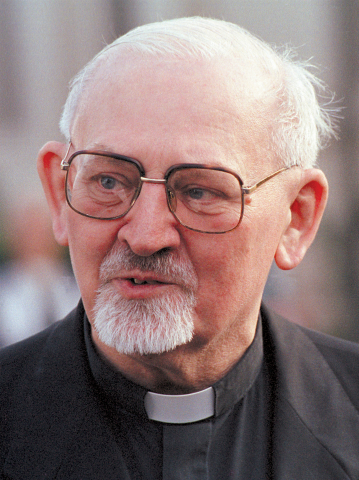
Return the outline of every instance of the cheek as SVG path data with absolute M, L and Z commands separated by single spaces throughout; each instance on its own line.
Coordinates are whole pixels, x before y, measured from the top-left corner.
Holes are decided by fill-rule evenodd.
M 243 236 L 238 242 L 238 237 L 230 233 L 223 237 L 212 237 L 208 240 L 203 242 L 203 248 L 200 249 L 198 243 L 195 244 L 196 253 L 192 251 L 192 258 L 198 277 L 199 282 L 197 312 L 199 316 L 206 318 L 210 317 L 213 319 L 216 317 L 220 318 L 225 312 L 240 308 L 240 304 L 246 289 L 245 287 L 248 282 L 247 277 L 249 269 L 248 260 L 250 257 L 250 250 Z
M 199 319 L 210 323 L 213 328 L 220 329 L 237 319 L 249 318 L 255 309 L 259 306 L 265 284 L 275 251 L 274 245 L 276 241 L 268 235 L 263 234 L 263 230 L 252 225 L 248 222 L 243 222 L 238 229 L 225 235 L 221 238 L 217 237 L 208 241 L 206 247 L 200 249 L 198 242 L 194 245 L 197 253 L 192 255 L 192 260 L 195 266 L 199 279 L 198 302 L 196 309 Z
M 105 256 L 112 247 L 117 238 L 117 234 L 119 227 L 112 222 L 104 222 L 86 218 L 72 212 L 68 214 L 68 227 L 69 247 L 72 264 L 75 276 L 84 302 L 85 308 L 88 312 L 92 309 L 94 298 L 99 285 L 99 272 L 100 266 Z

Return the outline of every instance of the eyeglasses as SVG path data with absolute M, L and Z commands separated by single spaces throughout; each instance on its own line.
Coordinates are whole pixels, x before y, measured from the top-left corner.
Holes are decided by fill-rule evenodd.
M 281 168 L 250 187 L 245 187 L 240 177 L 234 172 L 218 167 L 210 167 L 200 164 L 186 164 L 174 165 L 168 169 L 163 179 L 152 179 L 145 177 L 145 172 L 142 166 L 137 160 L 121 155 L 104 152 L 77 151 L 66 161 L 67 153 L 61 164 L 61 168 L 67 172 L 65 190 L 68 204 L 75 211 L 84 216 L 96 219 L 107 220 L 119 219 L 127 214 L 140 194 L 143 183 L 164 184 L 166 191 L 168 207 L 180 224 L 189 229 L 199 232 L 217 234 L 229 232 L 238 226 L 243 216 L 244 196 L 252 193 L 266 182 L 291 167 Z

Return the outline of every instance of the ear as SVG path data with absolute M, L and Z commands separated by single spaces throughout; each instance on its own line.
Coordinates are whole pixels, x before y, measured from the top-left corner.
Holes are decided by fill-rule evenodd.
M 275 260 L 278 267 L 284 270 L 292 269 L 298 265 L 302 260 L 305 254 L 315 237 L 326 205 L 328 193 L 328 184 L 324 173 L 318 169 L 307 169 L 303 171 L 300 183 L 297 189 L 297 194 L 288 211 L 287 225 L 282 235 L 275 254 Z
M 52 220 L 54 234 L 57 242 L 61 245 L 68 246 L 66 214 L 65 214 L 67 206 L 65 192 L 65 180 L 66 176 L 65 172 L 61 170 L 61 161 L 66 154 L 68 146 L 58 142 L 49 142 L 43 146 L 39 153 L 37 161 L 37 167 L 49 207 Z

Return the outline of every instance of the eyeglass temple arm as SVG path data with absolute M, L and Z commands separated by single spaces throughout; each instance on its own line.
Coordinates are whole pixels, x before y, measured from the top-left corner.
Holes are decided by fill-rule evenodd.
M 68 170 L 69 166 L 69 164 L 70 163 L 66 162 L 66 159 L 70 150 L 72 143 L 70 142 L 67 150 L 65 155 L 60 164 L 61 170 Z
M 263 184 L 277 175 L 282 172 L 291 168 L 293 167 L 284 167 L 276 171 L 263 179 L 257 183 L 252 186 L 244 187 L 242 187 L 243 194 L 247 195 L 252 193 Z

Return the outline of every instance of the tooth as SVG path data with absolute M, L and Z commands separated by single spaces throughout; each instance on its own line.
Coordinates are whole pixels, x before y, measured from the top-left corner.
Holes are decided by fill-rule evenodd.
M 152 285 L 157 284 L 160 282 L 154 281 L 142 281 L 138 279 L 134 278 L 133 281 L 136 284 L 147 284 Z

